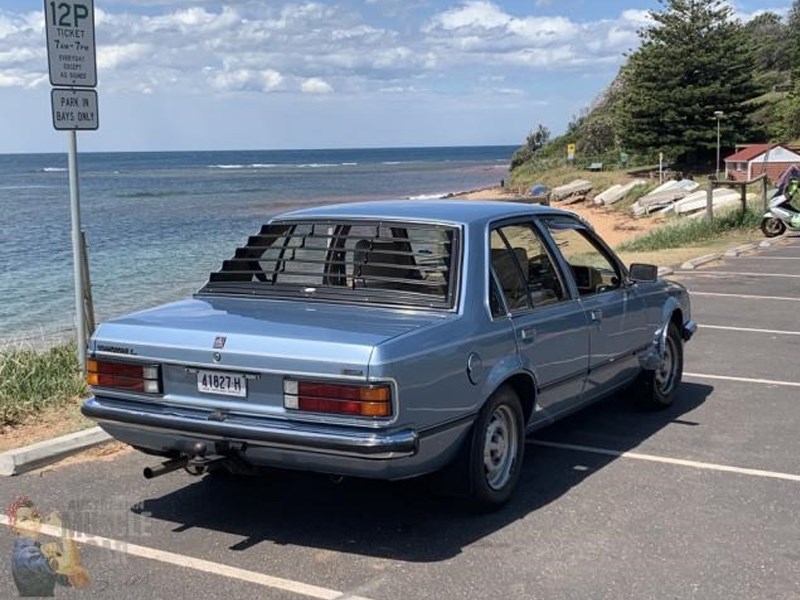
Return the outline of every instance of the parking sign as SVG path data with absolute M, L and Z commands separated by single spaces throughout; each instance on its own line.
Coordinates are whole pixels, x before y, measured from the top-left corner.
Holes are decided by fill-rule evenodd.
M 85 87 L 96 87 L 97 81 L 95 42 L 94 9 L 93 0 L 44 0 L 50 83 L 54 86 Z

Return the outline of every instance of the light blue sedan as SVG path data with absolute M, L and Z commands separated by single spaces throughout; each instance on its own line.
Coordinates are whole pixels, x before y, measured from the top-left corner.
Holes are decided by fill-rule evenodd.
M 385 201 L 327 206 L 288 213 L 272 219 L 235 252 L 192 298 L 103 322 L 90 342 L 87 378 L 93 393 L 81 410 L 117 439 L 168 461 L 144 471 L 149 478 L 180 468 L 217 475 L 273 467 L 368 478 L 399 479 L 447 470 L 479 506 L 495 507 L 508 500 L 520 477 L 526 433 L 631 385 L 642 405 L 668 407 L 677 396 L 683 368 L 683 344 L 696 330 L 685 288 L 657 278 L 656 267 L 639 264 L 628 269 L 587 224 L 567 211 L 501 202 Z

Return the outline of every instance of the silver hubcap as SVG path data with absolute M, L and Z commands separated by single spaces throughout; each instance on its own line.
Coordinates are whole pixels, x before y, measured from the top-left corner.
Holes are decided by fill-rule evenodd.
M 674 340 L 668 336 L 665 341 L 664 354 L 661 366 L 656 373 L 655 382 L 659 393 L 665 396 L 669 395 L 675 384 L 678 363 L 676 359 L 676 349 Z
M 486 480 L 490 488 L 497 490 L 502 489 L 510 480 L 518 448 L 518 437 L 517 425 L 512 412 L 507 406 L 499 406 L 491 416 L 486 428 L 484 450 L 484 467 Z

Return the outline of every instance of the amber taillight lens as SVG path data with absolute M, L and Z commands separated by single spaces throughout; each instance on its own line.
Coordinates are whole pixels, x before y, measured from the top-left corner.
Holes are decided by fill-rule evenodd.
M 115 362 L 103 360 L 89 359 L 87 363 L 87 371 L 86 380 L 87 384 L 93 387 L 99 387 L 139 393 L 158 394 L 162 392 L 160 366 Z
M 370 417 L 392 417 L 391 389 L 389 385 L 359 385 L 322 383 L 318 382 L 286 379 L 284 383 L 284 406 L 288 409 L 309 412 L 324 413 Z

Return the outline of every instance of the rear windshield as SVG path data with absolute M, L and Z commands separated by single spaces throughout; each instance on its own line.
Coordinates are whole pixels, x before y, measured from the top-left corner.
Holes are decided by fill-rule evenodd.
M 233 257 L 225 261 L 219 271 L 212 273 L 208 282 L 198 293 L 309 298 L 439 308 L 454 307 L 458 272 L 458 230 L 452 227 L 396 222 L 346 222 L 298 221 L 294 222 L 278 222 L 263 226 L 259 234 L 250 237 L 246 245 L 237 249 Z

